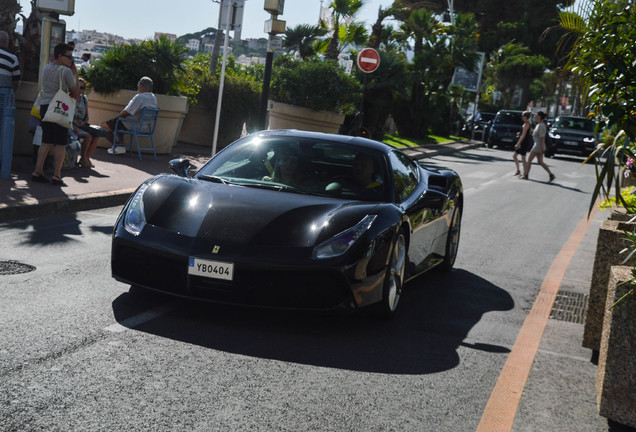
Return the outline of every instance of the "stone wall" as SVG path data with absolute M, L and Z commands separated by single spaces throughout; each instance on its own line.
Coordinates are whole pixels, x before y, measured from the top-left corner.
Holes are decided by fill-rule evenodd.
M 632 279 L 632 267 L 620 266 L 611 267 L 604 314 L 597 375 L 597 398 L 600 415 L 625 425 L 636 427 L 636 298 L 632 295 L 628 296 L 620 303 L 613 307 L 616 301 L 622 297 L 630 290 L 631 286 L 621 283 Z

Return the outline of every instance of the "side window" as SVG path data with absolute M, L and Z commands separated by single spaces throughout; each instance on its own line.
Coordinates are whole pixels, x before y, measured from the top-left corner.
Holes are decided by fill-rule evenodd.
M 417 167 L 413 161 L 400 152 L 392 151 L 389 156 L 391 165 L 395 188 L 396 200 L 398 202 L 404 201 L 415 189 L 419 180 Z

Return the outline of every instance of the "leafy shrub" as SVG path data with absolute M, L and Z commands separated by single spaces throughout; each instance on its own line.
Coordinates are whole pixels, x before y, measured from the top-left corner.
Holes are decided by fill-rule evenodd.
M 330 60 L 321 60 L 316 57 L 309 58 L 302 61 L 294 59 L 291 55 L 283 55 L 276 58 L 273 66 L 271 87 L 270 91 L 271 99 L 281 102 L 304 107 L 319 111 L 335 111 L 345 114 L 352 114 L 357 110 L 361 94 L 361 85 L 353 76 L 347 75 L 337 62 Z
M 80 70 L 80 75 L 87 80 L 92 90 L 105 94 L 111 94 L 121 89 L 136 90 L 139 79 L 143 76 L 148 76 L 153 80 L 154 84 L 153 92 L 159 94 L 180 95 L 180 89 L 178 75 L 183 68 L 182 64 L 185 59 L 187 48 L 162 36 L 159 41 L 144 41 L 139 44 L 125 45 L 116 45 L 99 59 L 95 61 L 92 67 Z
M 261 84 L 254 78 L 254 74 L 259 74 L 250 68 L 243 68 L 235 62 L 234 57 L 230 56 L 226 67 L 222 110 L 220 118 L 219 133 L 220 148 L 236 139 L 245 122 L 249 131 L 255 127 L 258 118 L 261 93 Z M 213 122 L 215 117 L 219 90 L 219 76 L 209 73 L 210 54 L 198 54 L 194 59 L 185 61 L 183 70 L 178 74 L 180 94 L 187 96 L 190 104 L 196 105 L 210 111 L 210 121 Z

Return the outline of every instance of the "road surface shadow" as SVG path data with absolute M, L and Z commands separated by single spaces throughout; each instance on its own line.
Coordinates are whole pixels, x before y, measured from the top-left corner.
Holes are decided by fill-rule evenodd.
M 456 270 L 446 274 L 430 272 L 409 283 L 403 295 L 397 316 L 391 320 L 380 320 L 369 315 L 357 314 L 335 314 L 260 310 L 214 305 L 159 295 L 135 288 L 117 298 L 112 304 L 115 317 L 120 324 L 126 325 L 126 319 L 156 306 L 174 306 L 169 313 L 135 327 L 135 330 L 217 350 L 254 357 L 325 367 L 379 373 L 404 374 L 422 374 L 440 372 L 459 365 L 458 347 L 462 346 L 494 353 L 508 353 L 507 348 L 478 343 L 464 343 L 467 334 L 486 312 L 511 310 L 515 303 L 506 291 L 475 275 L 463 270 Z

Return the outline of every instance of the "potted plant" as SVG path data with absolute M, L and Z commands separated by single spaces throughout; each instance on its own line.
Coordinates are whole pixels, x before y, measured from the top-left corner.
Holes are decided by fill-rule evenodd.
M 282 55 L 275 60 L 271 88 L 271 99 L 268 104 L 269 124 L 269 129 L 283 129 L 292 128 L 333 133 L 337 132 L 346 114 L 353 114 L 357 109 L 361 96 L 361 85 L 353 76 L 349 75 L 334 60 L 322 60 L 316 57 L 310 57 L 304 60 L 299 60 L 289 55 Z
M 185 70 L 180 74 L 183 87 L 181 93 L 188 96 L 189 108 L 179 136 L 179 141 L 192 144 L 211 147 L 215 124 L 214 123 L 218 99 L 218 93 L 220 81 L 218 73 L 213 74 L 209 70 L 211 56 L 207 54 L 197 54 L 194 58 L 185 62 L 184 66 Z M 237 64 L 233 56 L 229 56 L 226 68 L 223 102 L 220 118 L 218 142 L 217 148 L 221 149 L 239 137 L 245 124 L 247 130 L 253 130 L 257 119 L 260 106 L 262 76 L 259 72 L 263 65 L 256 65 L 245 68 Z

